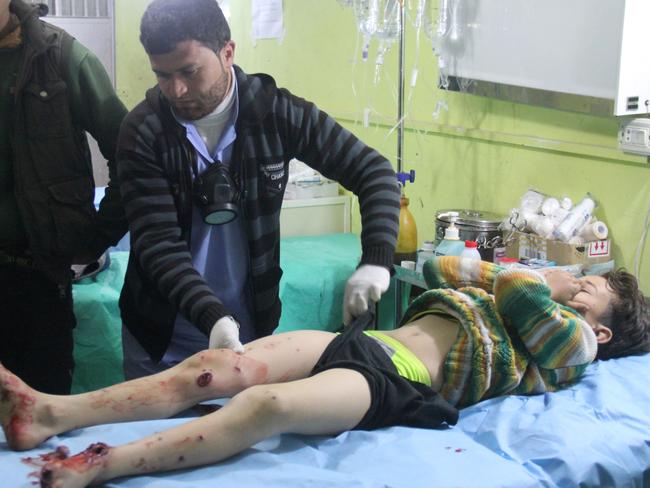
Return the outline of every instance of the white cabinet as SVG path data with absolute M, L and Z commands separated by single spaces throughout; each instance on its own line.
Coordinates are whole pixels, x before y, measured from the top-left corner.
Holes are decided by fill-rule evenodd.
M 309 236 L 350 232 L 351 196 L 337 196 L 294 200 L 284 200 L 280 217 L 281 237 L 295 236 Z
M 650 44 L 650 0 L 508 0 L 488 1 L 466 0 L 439 0 L 440 10 L 436 43 L 442 77 L 441 84 L 449 89 L 520 102 L 604 115 L 625 115 L 646 114 L 650 112 L 650 56 L 647 49 Z

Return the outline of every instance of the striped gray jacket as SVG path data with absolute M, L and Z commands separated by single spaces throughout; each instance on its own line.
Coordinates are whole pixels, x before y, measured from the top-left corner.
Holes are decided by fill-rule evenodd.
M 293 158 L 300 159 L 358 196 L 362 222 L 362 264 L 374 264 L 391 268 L 398 230 L 399 191 L 395 174 L 389 161 L 361 141 L 313 104 L 277 87 L 273 79 L 265 74 L 248 75 L 236 66 L 235 71 L 238 85 L 239 109 L 231 170 L 240 190 L 240 199 L 248 240 L 255 326 L 258 337 L 272 333 L 280 318 L 279 282 L 282 274 L 279 264 L 280 248 L 280 212 L 288 174 L 288 162 Z M 193 267 L 188 245 L 192 213 L 191 166 L 195 153 L 186 137 L 184 127 L 177 123 L 159 89 L 155 87 L 147 91 L 145 100 L 132 110 L 122 124 L 117 151 L 119 183 L 131 234 L 131 252 L 120 303 L 123 322 L 154 359 L 162 358 L 171 338 L 175 316 L 179 311 L 208 336 L 215 321 L 230 313 Z

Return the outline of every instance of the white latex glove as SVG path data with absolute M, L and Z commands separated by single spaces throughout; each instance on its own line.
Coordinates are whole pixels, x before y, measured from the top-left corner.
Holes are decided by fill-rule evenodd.
M 360 315 L 368 309 L 370 302 L 378 302 L 384 292 L 388 289 L 390 282 L 390 273 L 385 267 L 374 265 L 365 264 L 360 266 L 350 277 L 346 284 L 344 296 L 343 311 L 343 321 L 344 325 L 348 325 L 354 318 Z
M 244 348 L 239 339 L 239 326 L 232 316 L 225 316 L 216 321 L 210 333 L 209 342 L 209 348 L 226 348 L 238 353 L 244 352 Z

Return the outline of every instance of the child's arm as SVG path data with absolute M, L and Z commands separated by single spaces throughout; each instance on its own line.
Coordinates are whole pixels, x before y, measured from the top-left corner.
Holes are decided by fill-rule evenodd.
M 435 257 L 424 264 L 423 273 L 426 282 L 429 289 L 444 288 L 459 288 L 468 286 L 481 288 L 492 294 L 494 279 L 497 273 L 503 269 L 499 266 L 491 262 L 481 261 L 455 256 L 443 256 L 441 257 Z
M 500 272 L 495 279 L 495 298 L 497 309 L 505 322 L 514 328 L 539 367 L 547 369 L 562 368 L 589 364 L 595 358 L 597 347 L 596 337 L 591 328 L 583 318 L 551 299 L 551 289 L 547 285 L 543 276 L 535 271 L 519 269 L 509 269 Z
M 573 298 L 581 289 L 580 281 L 568 272 L 557 268 L 549 268 L 539 270 L 551 291 L 551 299 L 563 305 L 568 305 Z

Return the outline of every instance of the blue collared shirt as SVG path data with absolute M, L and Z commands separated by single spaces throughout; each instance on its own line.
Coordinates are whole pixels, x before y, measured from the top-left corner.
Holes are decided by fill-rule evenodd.
M 194 204 L 190 250 L 194 267 L 203 277 L 214 293 L 233 314 L 240 325 L 240 342 L 245 343 L 255 339 L 252 309 L 252 295 L 249 282 L 250 268 L 247 240 L 240 208 L 239 216 L 230 223 L 219 225 L 209 225 L 204 222 L 199 208 Z M 234 87 L 233 108 L 230 119 L 224 128 L 220 139 L 212 155 L 192 122 L 178 120 L 186 129 L 187 138 L 196 151 L 199 175 L 213 164 L 230 164 L 236 135 L 235 126 L 238 115 L 238 93 L 236 80 L 233 76 Z M 170 365 L 176 364 L 188 356 L 208 347 L 208 338 L 187 320 L 179 314 L 176 319 L 172 340 L 162 360 Z

